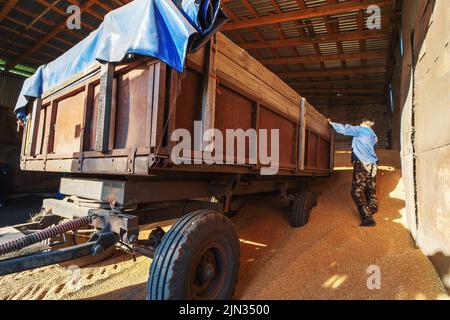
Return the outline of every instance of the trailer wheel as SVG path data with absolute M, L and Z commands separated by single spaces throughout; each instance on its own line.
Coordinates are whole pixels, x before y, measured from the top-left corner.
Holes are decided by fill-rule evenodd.
M 200 210 L 191 213 L 180 219 L 169 231 L 164 237 L 157 249 L 150 269 L 147 287 L 147 300 L 222 300 L 231 299 L 237 282 L 239 270 L 240 250 L 239 239 L 234 224 L 225 216 L 217 211 L 209 210 Z
M 290 211 L 289 220 L 290 223 L 293 228 L 303 227 L 308 223 L 310 214 L 310 210 L 316 206 L 317 202 L 315 194 L 309 191 L 305 191 L 297 194 L 292 202 Z

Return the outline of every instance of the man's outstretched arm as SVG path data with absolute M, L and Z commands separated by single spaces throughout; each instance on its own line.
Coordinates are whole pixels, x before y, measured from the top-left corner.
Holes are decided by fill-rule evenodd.
M 328 119 L 330 124 L 334 129 L 337 133 L 347 136 L 350 136 L 355 137 L 359 135 L 359 127 L 353 126 L 346 124 L 341 124 L 333 122 L 329 119 Z

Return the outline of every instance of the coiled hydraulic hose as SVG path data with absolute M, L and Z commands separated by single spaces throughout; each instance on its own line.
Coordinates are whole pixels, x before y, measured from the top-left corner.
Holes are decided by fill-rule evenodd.
M 15 252 L 32 245 L 57 236 L 63 234 L 72 230 L 76 230 L 88 225 L 89 225 L 90 221 L 89 217 L 82 217 L 59 224 L 31 234 L 25 236 L 19 239 L 14 240 L 0 245 L 0 256 Z

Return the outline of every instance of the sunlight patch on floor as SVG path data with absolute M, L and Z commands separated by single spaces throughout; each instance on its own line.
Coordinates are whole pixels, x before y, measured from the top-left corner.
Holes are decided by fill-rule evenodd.
M 240 239 L 241 244 L 242 243 L 251 245 L 261 247 L 267 247 L 267 245 L 265 244 L 255 242 L 247 240 Z
M 393 190 L 389 193 L 389 197 L 392 199 L 396 199 L 400 200 L 405 201 L 405 189 L 403 181 L 403 179 L 399 179 L 398 183 L 397 184 Z M 396 223 L 400 224 L 407 229 L 409 228 L 408 225 L 405 206 L 404 206 L 398 210 L 400 217 L 396 219 L 393 220 L 394 223 Z
M 334 275 L 324 282 L 322 286 L 323 288 L 332 289 L 337 289 L 348 279 L 348 275 L 337 274 L 335 275 Z

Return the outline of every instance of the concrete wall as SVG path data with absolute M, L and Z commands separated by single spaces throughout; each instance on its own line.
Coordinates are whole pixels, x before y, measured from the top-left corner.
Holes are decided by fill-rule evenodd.
M 390 116 L 386 105 L 380 104 L 355 104 L 353 105 L 321 105 L 315 106 L 322 114 L 336 122 L 354 125 L 359 125 L 362 119 L 367 117 L 375 119 L 375 125 L 374 130 L 378 137 L 379 141 L 378 148 L 385 148 L 389 130 L 390 128 Z M 349 148 L 351 145 L 351 138 L 340 135 L 336 135 L 336 144 L 338 148 Z
M 403 57 L 397 52 L 398 59 L 393 81 L 395 85 L 397 106 L 393 117 L 394 127 L 401 128 L 395 134 L 400 139 L 404 182 L 407 196 L 407 217 L 409 228 L 418 245 L 430 258 L 450 293 L 450 62 L 449 49 L 450 11 L 447 1 L 408 0 L 403 2 L 402 23 L 402 35 L 404 47 Z

